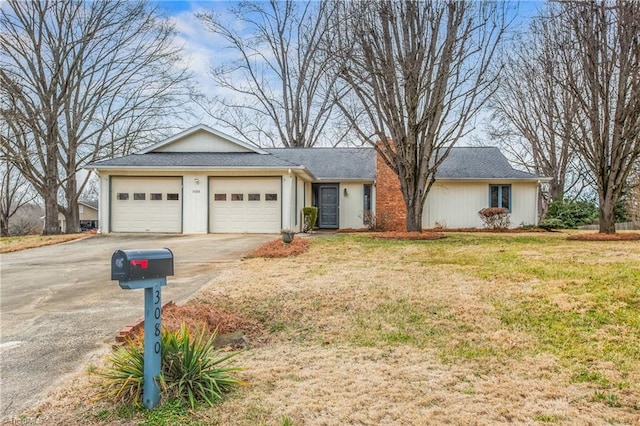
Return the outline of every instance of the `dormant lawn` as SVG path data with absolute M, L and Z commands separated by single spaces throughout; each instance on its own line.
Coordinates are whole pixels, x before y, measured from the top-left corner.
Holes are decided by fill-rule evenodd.
M 217 405 L 193 412 L 165 407 L 155 416 L 111 406 L 103 402 L 88 404 L 91 392 L 87 379 L 77 378 L 38 411 L 41 417 L 64 424 L 164 424 L 282 425 L 565 424 L 640 424 L 640 242 L 567 242 L 565 234 L 448 234 L 446 239 L 431 241 L 382 241 L 364 234 L 313 238 L 306 254 L 284 259 L 247 259 L 237 267 L 225 271 L 195 299 L 260 321 L 266 333 L 253 347 L 234 358 L 234 363 L 246 367 L 241 376 L 249 383 Z

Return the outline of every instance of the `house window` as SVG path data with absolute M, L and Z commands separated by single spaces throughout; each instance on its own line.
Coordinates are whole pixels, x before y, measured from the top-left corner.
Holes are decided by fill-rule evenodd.
M 120 200 L 129 200 L 129 193 L 118 193 L 117 195 L 117 199 Z
M 248 194 L 248 201 L 260 201 L 261 197 L 260 194 Z
M 364 184 L 363 207 L 363 223 L 368 226 L 371 222 L 371 208 L 372 204 L 371 200 L 372 186 L 371 184 Z
M 134 193 L 134 200 L 145 200 L 146 198 L 146 194 L 144 193 Z
M 500 207 L 505 208 L 511 211 L 511 185 L 490 185 L 489 190 L 489 207 Z
M 277 201 L 278 199 L 278 198 L 277 194 L 272 193 L 269 193 L 265 194 L 265 201 Z
M 225 193 L 218 193 L 214 194 L 214 200 L 217 201 L 226 201 L 227 199 L 227 194 Z
M 162 198 L 163 200 L 162 193 L 151 193 L 150 196 L 150 200 L 156 201 L 160 200 L 161 202 Z
M 167 200 L 170 200 L 175 201 L 179 200 L 179 194 L 177 193 L 167 193 Z
M 243 201 L 243 194 L 231 194 L 231 201 Z

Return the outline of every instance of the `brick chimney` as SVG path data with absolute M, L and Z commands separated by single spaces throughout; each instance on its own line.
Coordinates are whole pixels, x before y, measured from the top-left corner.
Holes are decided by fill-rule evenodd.
M 376 150 L 376 217 L 377 223 L 387 231 L 406 231 L 406 208 L 403 196 L 400 187 L 399 178 L 391 168 L 390 169 Z

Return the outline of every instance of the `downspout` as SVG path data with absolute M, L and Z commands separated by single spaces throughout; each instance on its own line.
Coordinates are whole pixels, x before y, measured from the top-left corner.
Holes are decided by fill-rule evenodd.
M 537 226 L 539 222 L 539 214 L 541 210 L 540 188 L 541 182 L 540 180 L 537 181 L 536 190 L 536 196 L 534 220 L 534 225 Z

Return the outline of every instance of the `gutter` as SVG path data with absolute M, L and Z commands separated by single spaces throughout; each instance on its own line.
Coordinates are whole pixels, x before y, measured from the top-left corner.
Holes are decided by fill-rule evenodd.
M 205 172 L 228 171 L 234 171 L 238 172 L 262 170 L 277 171 L 282 171 L 284 175 L 289 171 L 297 171 L 306 176 L 311 180 L 317 180 L 316 176 L 304 166 L 276 167 L 252 166 L 236 167 L 238 166 L 160 166 L 109 166 L 89 165 L 82 168 L 87 170 L 96 171 L 106 170 L 112 173 L 120 171 L 155 171 L 160 172 L 169 170 L 172 171 L 198 171 Z

